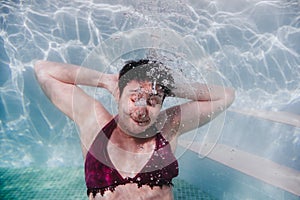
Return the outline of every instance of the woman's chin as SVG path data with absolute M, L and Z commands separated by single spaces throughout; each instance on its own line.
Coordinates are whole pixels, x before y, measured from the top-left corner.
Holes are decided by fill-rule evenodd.
M 132 123 L 133 121 L 134 126 L 130 126 L 130 129 L 132 130 L 127 130 L 131 133 L 129 134 L 136 137 L 143 137 L 141 138 L 148 137 L 153 134 L 148 135 L 149 133 L 146 135 L 145 136 L 145 131 L 151 127 L 152 123 L 151 125 L 151 120 L 143 121 L 137 121 L 131 118 Z

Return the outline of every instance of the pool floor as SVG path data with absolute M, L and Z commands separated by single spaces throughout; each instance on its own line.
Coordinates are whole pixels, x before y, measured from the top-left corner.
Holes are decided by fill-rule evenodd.
M 18 168 L 14 169 L 10 168 L 0 168 L 0 200 L 6 200 L 15 199 L 20 200 L 24 199 L 48 200 L 81 199 L 87 199 L 84 178 L 83 168 Z M 180 179 L 174 179 L 174 198 L 177 200 L 211 200 L 215 199 L 210 195 L 202 191 L 198 188 Z

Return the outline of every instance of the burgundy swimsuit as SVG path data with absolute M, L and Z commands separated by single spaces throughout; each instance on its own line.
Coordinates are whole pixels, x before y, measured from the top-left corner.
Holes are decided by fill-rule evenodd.
M 94 198 L 98 192 L 103 196 L 104 192 L 108 190 L 113 192 L 118 185 L 124 185 L 128 183 L 136 183 L 138 187 L 142 187 L 142 185 L 147 185 L 151 187 L 157 186 L 161 187 L 164 185 L 168 186 L 172 185 L 172 179 L 178 175 L 178 163 L 172 152 L 168 141 L 166 141 L 160 133 L 156 133 L 156 147 L 150 159 L 139 173 L 135 177 L 131 178 L 130 177 L 124 178 L 121 176 L 110 160 L 107 150 L 107 144 L 109 139 L 117 125 L 115 118 L 107 124 L 97 136 L 86 156 L 85 165 L 85 178 L 87 189 L 87 193 L 88 197 L 92 193 Z

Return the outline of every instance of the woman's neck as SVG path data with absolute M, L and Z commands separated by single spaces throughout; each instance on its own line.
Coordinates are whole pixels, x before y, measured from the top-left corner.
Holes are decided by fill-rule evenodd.
M 155 136 L 156 134 L 153 135 L 153 131 L 151 137 L 147 137 L 145 132 L 138 135 L 140 137 L 136 137 L 130 134 L 126 133 L 118 126 L 117 126 L 113 133 L 111 138 L 111 142 L 113 143 L 124 150 L 132 152 L 143 152 L 145 153 L 152 152 L 155 146 Z

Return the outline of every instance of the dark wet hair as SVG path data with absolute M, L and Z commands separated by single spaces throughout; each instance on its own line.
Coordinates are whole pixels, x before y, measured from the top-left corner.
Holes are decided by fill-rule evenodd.
M 120 96 L 122 95 L 123 91 L 123 90 L 129 82 L 133 80 L 140 81 L 148 81 L 152 82 L 156 81 L 156 84 L 160 85 L 162 88 L 164 93 L 164 97 L 163 99 L 167 96 L 172 96 L 171 92 L 174 87 L 174 79 L 170 72 L 170 69 L 168 68 L 160 62 L 158 62 L 154 60 L 144 59 L 140 59 L 142 60 L 134 61 L 127 61 L 119 73 L 119 82 L 118 84 L 120 92 Z

